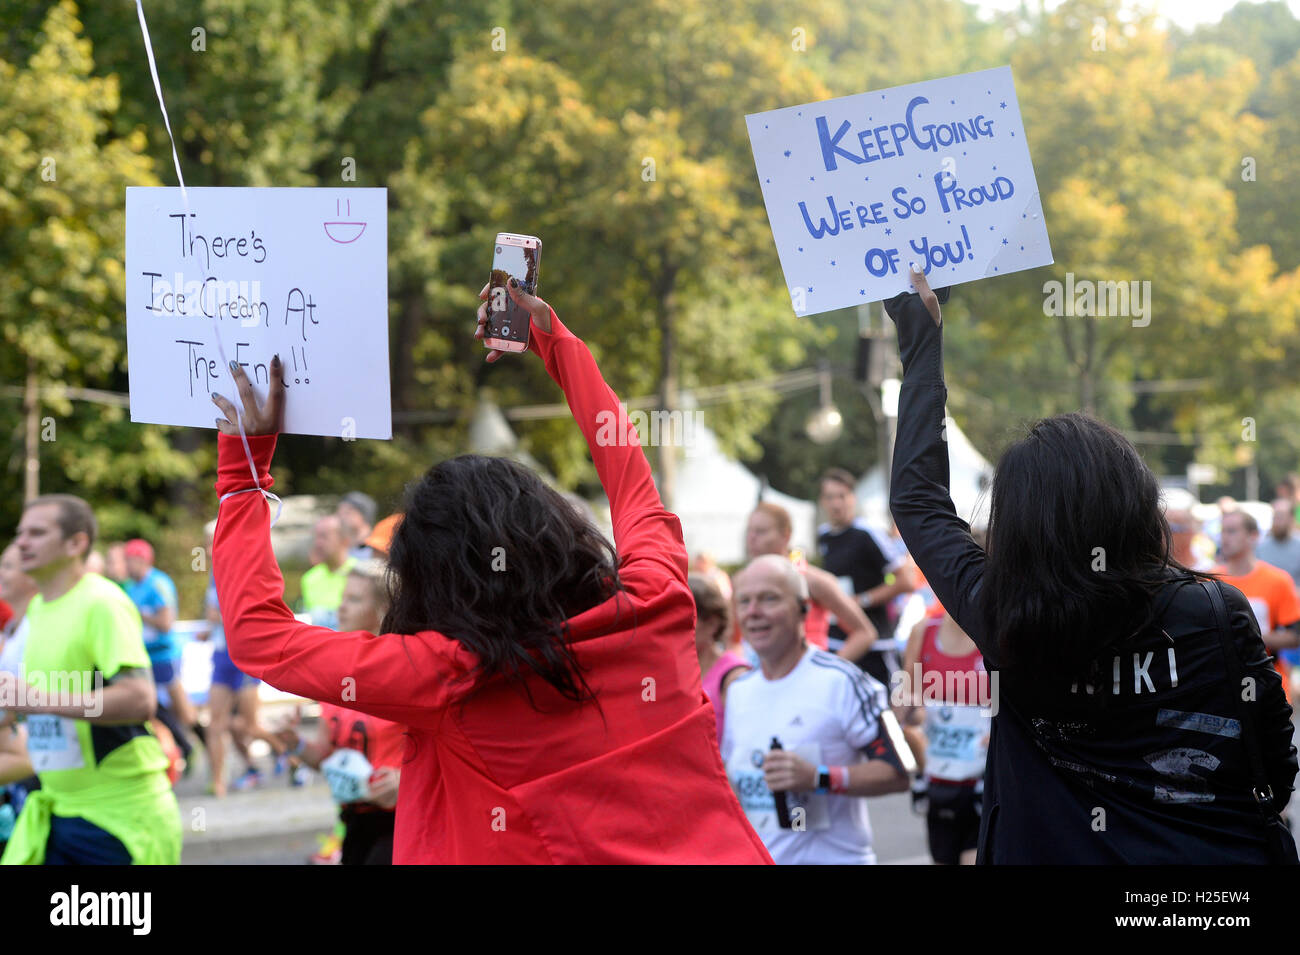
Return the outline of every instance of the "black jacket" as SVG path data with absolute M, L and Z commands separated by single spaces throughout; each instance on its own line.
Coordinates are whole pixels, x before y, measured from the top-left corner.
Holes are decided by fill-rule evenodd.
M 946 391 L 942 366 L 942 335 L 917 295 L 909 292 L 885 303 L 898 328 L 900 355 L 904 367 L 890 497 L 891 511 L 907 547 L 939 600 L 977 645 L 997 680 L 979 842 L 980 863 L 1091 863 L 1261 863 L 1279 858 L 1268 846 L 1280 844 L 1282 857 L 1295 861 L 1296 847 L 1275 813 L 1287 805 L 1297 771 L 1290 706 L 1261 639 L 1253 612 L 1239 589 L 1217 582 L 1227 607 L 1233 644 L 1254 687 L 1254 701 L 1243 703 L 1228 668 L 1209 595 L 1195 578 L 1173 575 L 1156 599 L 1154 624 L 1128 638 L 1120 636 L 1087 678 L 1065 683 L 998 666 L 996 642 L 986 631 L 980 601 L 985 556 L 956 512 L 949 496 L 949 459 L 943 434 Z M 1249 765 L 1242 739 L 1242 707 L 1248 705 L 1274 799 L 1271 811 L 1260 812 L 1253 797 Z

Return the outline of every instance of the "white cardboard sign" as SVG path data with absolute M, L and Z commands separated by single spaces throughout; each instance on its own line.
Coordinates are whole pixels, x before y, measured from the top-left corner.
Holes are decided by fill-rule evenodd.
M 746 121 L 767 212 L 796 315 L 812 314 L 889 298 L 908 289 L 908 263 L 924 264 L 930 286 L 936 288 L 1050 264 L 1053 260 L 1010 68 L 998 68 L 748 115 Z
M 265 398 L 272 355 L 281 355 L 287 392 L 285 432 L 349 438 L 391 438 L 391 417 L 388 351 L 387 253 L 387 195 L 383 188 L 189 188 L 187 212 L 180 188 L 129 187 L 126 202 L 126 295 L 131 421 L 213 428 L 218 412 L 210 397 L 214 390 L 239 403 L 221 354 L 243 366 L 260 398 Z

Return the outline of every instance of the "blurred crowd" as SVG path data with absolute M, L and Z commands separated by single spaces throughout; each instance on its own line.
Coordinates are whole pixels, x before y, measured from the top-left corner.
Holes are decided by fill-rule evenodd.
M 976 646 L 941 606 L 893 527 L 873 527 L 860 517 L 853 474 L 831 468 L 818 483 L 818 503 L 824 519 L 814 541 L 794 542 L 790 515 L 776 503 L 759 501 L 743 529 L 747 562 L 727 571 L 705 552 L 693 556 L 689 581 L 697 609 L 695 639 L 702 689 L 714 708 L 720 756 L 737 797 L 777 863 L 875 862 L 867 797 L 910 790 L 936 864 L 974 862 L 991 700 L 988 676 Z M 285 707 L 274 721 L 264 717 L 262 684 L 242 673 L 227 654 L 216 584 L 208 582 L 201 619 L 180 621 L 176 585 L 148 540 L 136 539 L 95 547 L 93 522 L 67 496 L 54 495 L 29 505 L 17 538 L 0 555 L 0 671 L 20 678 L 48 617 L 28 610 L 78 560 L 72 593 L 109 581 L 139 615 L 141 645 L 120 651 L 146 665 L 157 697 L 147 729 L 163 755 L 161 763 L 142 758 L 116 769 L 115 786 L 132 773 L 176 783 L 202 764 L 211 797 L 255 789 L 278 776 L 299 787 L 320 772 L 338 805 L 339 821 L 311 861 L 322 864 L 390 864 L 404 727 L 330 703 Z M 1279 484 L 1266 529 L 1248 507 L 1224 497 L 1197 517 L 1189 508 L 1168 509 L 1173 558 L 1188 568 L 1214 572 L 1245 594 L 1288 692 L 1298 651 L 1300 556 L 1296 484 Z M 309 569 L 300 576 L 299 620 L 343 631 L 381 632 L 390 594 L 385 559 L 399 514 L 379 518 L 375 501 L 353 491 L 314 523 Z M 91 772 L 75 751 L 81 741 L 97 754 L 108 745 L 92 721 L 50 715 L 50 725 L 6 715 L 0 749 L 0 843 L 9 839 L 28 801 L 70 771 Z M 207 687 L 182 682 L 184 647 L 193 641 L 212 662 Z M 87 618 L 118 599 L 98 592 L 86 598 Z M 103 773 L 112 759 L 92 759 Z M 207 528 L 209 554 L 215 520 Z

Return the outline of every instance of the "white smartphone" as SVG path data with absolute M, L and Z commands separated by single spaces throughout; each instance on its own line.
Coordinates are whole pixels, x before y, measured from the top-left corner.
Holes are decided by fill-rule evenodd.
M 488 300 L 488 320 L 483 341 L 486 348 L 510 352 L 524 352 L 528 347 L 531 315 L 515 304 L 506 286 L 512 278 L 529 294 L 535 295 L 537 288 L 541 241 L 535 236 L 499 233 L 496 237 Z

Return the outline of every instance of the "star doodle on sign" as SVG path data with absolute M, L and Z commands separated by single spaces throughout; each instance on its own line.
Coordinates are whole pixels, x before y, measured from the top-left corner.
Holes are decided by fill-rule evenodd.
M 1004 238 L 1002 240 L 1002 245 L 1006 245 L 1008 244 L 1008 240 Z
M 1006 109 L 1007 107 L 1006 103 L 1007 102 L 1003 101 L 999 104 L 1001 109 Z
M 791 156 L 791 152 L 790 150 L 786 150 L 785 152 L 784 150 L 784 156 L 788 158 L 789 157 Z

